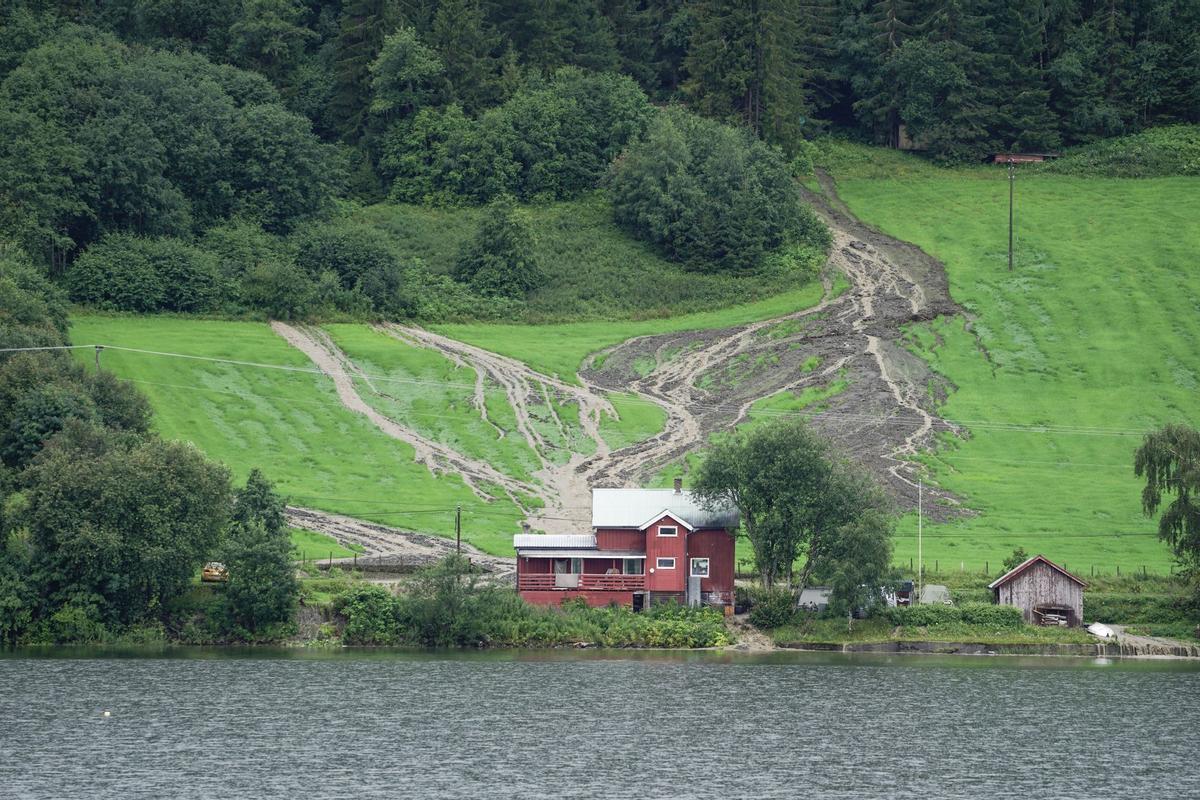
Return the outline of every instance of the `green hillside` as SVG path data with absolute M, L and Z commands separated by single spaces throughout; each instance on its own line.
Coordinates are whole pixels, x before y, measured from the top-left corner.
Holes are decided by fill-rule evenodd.
M 929 567 L 978 569 L 997 563 L 1016 546 L 1046 553 L 1084 572 L 1170 568 L 1170 556 L 1141 512 L 1130 459 L 1143 431 L 1168 420 L 1195 420 L 1199 414 L 1200 291 L 1189 277 L 1200 245 L 1200 178 L 1100 179 L 1022 171 L 1017 187 L 1017 270 L 1006 272 L 1007 185 L 1001 168 L 942 169 L 903 154 L 831 145 L 824 159 L 837 179 L 838 193 L 856 214 L 898 237 L 915 242 L 947 263 L 953 295 L 972 320 L 946 319 L 910 328 L 908 343 L 956 386 L 941 412 L 966 430 L 966 438 L 944 437 L 936 455 L 925 456 L 933 480 L 958 495 L 974 515 L 926 530 L 925 553 Z M 328 380 L 311 374 L 107 351 L 104 365 L 136 381 L 155 405 L 157 425 L 168 436 L 192 441 L 240 474 L 261 465 L 296 502 L 444 535 L 452 531 L 449 507 L 464 504 L 468 539 L 494 552 L 505 552 L 519 513 L 507 500 L 485 505 L 457 477 L 435 477 L 412 459 L 412 450 L 340 406 Z M 426 436 L 525 481 L 538 469 L 536 455 L 517 437 L 498 437 L 471 405 L 474 371 L 356 323 L 326 326 L 334 342 L 368 374 L 385 378 L 385 397 L 359 391 L 377 409 Z M 817 303 L 823 290 L 815 281 L 761 300 L 659 319 L 615 319 L 539 325 L 447 324 L 433 326 L 441 333 L 524 361 L 539 370 L 571 379 L 586 356 L 637 335 L 716 328 L 779 315 Z M 261 323 L 220 323 L 187 318 L 77 317 L 72 339 L 304 368 L 309 362 Z M 639 399 L 613 397 L 621 419 L 605 419 L 601 432 L 612 447 L 651 438 L 663 426 L 662 410 Z M 433 219 L 440 215 L 462 228 L 475 212 L 377 206 L 362 212 L 377 226 L 391 218 L 428 217 L 419 234 L 437 264 Z M 590 452 L 591 442 L 569 423 L 560 432 L 547 420 L 539 424 L 561 454 Z M 803 413 L 817 397 L 776 396 L 755 404 L 756 413 Z M 511 411 L 499 386 L 487 387 L 488 418 L 512 430 Z M 896 561 L 906 564 L 915 553 L 915 514 L 902 521 Z M 529 212 L 559 215 L 570 203 Z
M 413 461 L 413 448 L 381 434 L 367 419 L 342 408 L 328 379 L 313 373 L 310 361 L 262 323 L 222 322 L 162 317 L 120 318 L 77 315 L 72 326 L 72 339 L 79 344 L 96 343 L 294 368 L 286 370 L 108 350 L 102 354 L 104 368 L 135 382 L 153 404 L 156 428 L 166 437 L 193 442 L 205 453 L 229 466 L 240 480 L 254 467 L 262 468 L 292 502 L 389 524 L 444 535 L 453 535 L 453 508 L 461 503 L 470 540 L 484 549 L 502 553 L 509 548 L 519 515 L 515 506 L 506 501 L 485 504 L 456 476 L 433 477 L 424 466 Z M 91 351 L 82 351 L 81 359 L 91 360 Z
M 1200 288 L 1195 279 L 1200 242 L 1200 180 L 1192 178 L 1129 180 L 1081 178 L 1021 172 L 1016 185 L 1016 270 L 1007 273 L 1007 184 L 1003 169 L 937 170 L 907 160 L 890 180 L 868 165 L 843 158 L 837 191 L 855 213 L 894 235 L 918 244 L 947 264 L 952 295 L 972 316 L 969 331 L 961 320 L 943 320 L 911 329 L 911 345 L 957 387 L 942 410 L 948 419 L 961 422 L 970 435 L 965 439 L 946 437 L 936 456 L 927 459 L 938 482 L 963 498 L 980 516 L 929 530 L 924 549 L 929 565 L 994 562 L 1017 546 L 1047 553 L 1082 571 L 1168 567 L 1170 556 L 1154 534 L 1156 525 L 1142 516 L 1131 459 L 1142 432 L 1167 421 L 1195 422 L 1200 416 Z M 897 549 L 903 562 L 915 553 L 915 520 Z

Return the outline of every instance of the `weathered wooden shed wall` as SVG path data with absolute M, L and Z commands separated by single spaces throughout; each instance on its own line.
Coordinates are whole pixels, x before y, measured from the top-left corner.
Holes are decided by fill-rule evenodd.
M 1070 609 L 1069 624 L 1075 626 L 1080 625 L 1082 621 L 1083 587 L 1070 577 L 1039 560 L 995 589 L 996 599 L 999 604 L 1013 605 L 1021 609 L 1027 623 L 1037 623 L 1033 609 L 1040 606 L 1057 606 Z

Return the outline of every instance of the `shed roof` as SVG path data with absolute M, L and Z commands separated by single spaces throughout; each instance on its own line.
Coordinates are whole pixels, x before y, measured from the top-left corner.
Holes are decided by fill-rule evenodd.
M 706 509 L 692 493 L 686 490 L 676 491 L 672 489 L 622 489 L 598 488 L 592 490 L 592 525 L 596 528 L 642 528 L 650 518 L 652 522 L 666 513 L 695 528 L 736 528 L 740 520 L 738 509 L 732 505 L 712 510 Z
M 1041 562 L 1085 588 L 1088 584 L 1051 561 L 1044 556 L 1039 554 L 1032 557 L 1003 575 L 990 584 L 988 588 L 993 589 L 1014 579 L 1036 563 Z

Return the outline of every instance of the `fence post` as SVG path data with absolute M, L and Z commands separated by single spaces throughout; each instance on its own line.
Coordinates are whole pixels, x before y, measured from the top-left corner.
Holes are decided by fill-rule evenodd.
M 939 560 L 935 559 L 935 567 L 934 574 L 940 574 Z
M 985 562 L 985 575 L 989 575 L 990 573 L 990 562 L 986 561 Z
M 1120 567 L 1119 565 L 1120 564 L 1116 565 L 1116 574 L 1119 578 L 1120 574 Z

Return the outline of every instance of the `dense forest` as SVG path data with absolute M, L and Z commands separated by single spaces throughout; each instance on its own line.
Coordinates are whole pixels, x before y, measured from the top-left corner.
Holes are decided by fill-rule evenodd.
M 767 253 L 794 245 L 821 246 L 823 233 L 787 188 L 811 138 L 832 132 L 870 142 L 916 147 L 941 160 L 973 160 L 996 148 L 1050 149 L 1200 117 L 1200 3 L 1195 0 L 813 0 L 809 2 L 686 0 L 219 0 L 211 2 L 15 0 L 0 8 L 0 236 L 69 291 L 72 300 L 110 310 L 263 313 L 278 317 L 319 314 L 506 317 L 536 285 L 540 274 L 511 203 L 569 199 L 601 188 L 611 192 L 615 221 L 688 269 L 752 271 Z M 345 203 L 387 201 L 440 205 L 497 203 L 499 224 L 481 230 L 453 276 L 434 273 L 393 250 L 380 234 L 339 214 Z

